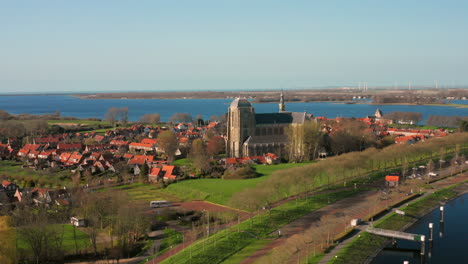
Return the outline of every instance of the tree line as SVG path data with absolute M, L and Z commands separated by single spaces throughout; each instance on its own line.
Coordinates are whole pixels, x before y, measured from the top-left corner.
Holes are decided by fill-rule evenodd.
M 423 159 L 436 156 L 441 147 L 454 150 L 456 144 L 460 145 L 464 148 L 468 147 L 468 133 L 457 133 L 441 138 L 436 138 L 413 145 L 393 145 L 382 149 L 370 148 L 364 151 L 344 154 L 326 159 L 321 162 L 290 169 L 275 172 L 258 187 L 248 189 L 241 192 L 237 193 L 231 198 L 230 203 L 233 207 L 249 210 L 255 210 L 279 200 L 302 193 L 315 190 L 324 186 L 329 186 L 341 183 L 345 185 L 352 180 L 358 178 L 365 177 L 372 172 L 400 166 L 403 162 L 413 163 Z
M 459 127 L 463 127 L 463 121 L 468 121 L 468 117 L 466 116 L 454 116 L 434 115 L 430 115 L 426 121 L 426 125 L 430 126 L 445 127 L 455 128 L 461 126 Z
M 394 111 L 396 112 L 392 112 L 385 114 L 384 114 L 383 118 L 392 120 L 398 123 L 411 123 L 416 124 L 422 121 L 423 119 L 423 115 L 419 112 L 406 112 Z

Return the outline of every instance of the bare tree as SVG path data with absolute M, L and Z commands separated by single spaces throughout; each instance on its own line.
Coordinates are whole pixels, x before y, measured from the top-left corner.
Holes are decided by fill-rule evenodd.
M 176 150 L 178 149 L 178 140 L 174 133 L 169 130 L 168 130 L 161 132 L 158 136 L 158 141 L 159 147 L 163 149 L 170 162 L 174 160 Z
M 123 126 L 126 127 L 128 123 L 128 107 L 124 107 L 119 109 L 120 120 Z
M 105 115 L 104 120 L 110 123 L 112 127 L 113 126 L 114 126 L 117 120 L 119 113 L 119 108 L 113 107 L 111 108 L 109 108 Z
M 141 122 L 147 124 L 152 124 L 156 125 L 160 123 L 160 115 L 158 113 L 154 113 L 152 114 L 147 114 L 143 115 L 140 119 Z
M 192 116 L 188 113 L 174 113 L 169 120 L 171 122 L 176 123 L 174 122 L 179 122 L 183 123 L 192 122 Z

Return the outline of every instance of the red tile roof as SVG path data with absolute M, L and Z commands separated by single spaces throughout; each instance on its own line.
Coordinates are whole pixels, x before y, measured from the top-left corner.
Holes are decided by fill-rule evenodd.
M 150 176 L 158 176 L 161 170 L 160 168 L 151 168 L 149 175 Z
M 173 175 L 173 171 L 175 167 L 175 166 L 168 165 L 164 165 L 162 169 L 162 171 L 165 171 L 165 173 L 163 177 L 166 179 L 175 179 L 176 177 L 177 176 Z
M 386 181 L 397 182 L 398 182 L 400 177 L 399 176 L 387 175 L 385 178 Z
M 157 144 L 158 140 L 156 139 L 144 138 L 146 139 L 141 140 L 141 142 L 139 143 L 145 144 L 149 144 L 153 145 Z
M 6 187 L 12 183 L 6 180 L 3 180 L 2 182 L 2 186 L 5 187 Z

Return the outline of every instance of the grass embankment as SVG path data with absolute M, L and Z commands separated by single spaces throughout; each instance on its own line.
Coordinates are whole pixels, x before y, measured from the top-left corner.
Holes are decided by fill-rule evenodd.
M 392 230 L 400 230 L 415 221 L 415 217 L 420 217 L 427 213 L 430 209 L 435 207 L 441 202 L 456 197 L 457 193 L 453 189 L 460 184 L 457 184 L 440 190 L 406 206 L 401 209 L 406 213 L 404 216 L 393 213 L 383 218 L 374 225 L 374 227 Z M 337 260 L 333 259 L 328 263 L 362 263 L 371 255 L 382 247 L 388 239 L 387 238 L 375 235 L 366 232 L 359 236 L 361 237 L 356 237 L 353 241 L 339 252 Z M 315 263 L 310 260 L 309 263 Z
M 58 225 L 54 225 L 50 227 L 55 229 L 54 230 L 60 234 L 63 232 L 63 236 L 62 247 L 64 251 L 68 253 L 72 254 L 76 251 L 75 244 L 73 226 L 70 224 L 60 224 Z M 90 242 L 89 235 L 82 231 L 78 228 L 76 228 L 76 245 L 78 250 L 83 250 L 91 246 Z M 18 248 L 25 250 L 31 250 L 30 248 L 22 236 L 20 232 L 18 232 Z
M 160 255 L 167 251 L 173 247 L 183 242 L 183 236 L 181 233 L 169 228 L 164 230 L 164 237 L 161 243 L 159 251 L 157 255 Z
M 357 190 L 346 190 L 327 194 L 319 195 L 312 197 L 294 200 L 281 205 L 275 208 L 257 215 L 243 222 L 228 229 L 223 230 L 207 238 L 202 239 L 194 243 L 177 254 L 163 261 L 162 263 L 219 263 L 226 260 L 232 255 L 239 252 L 239 256 L 233 256 L 237 259 L 240 259 L 242 254 L 248 254 L 252 252 L 263 243 L 255 243 L 260 240 L 276 239 L 277 235 L 269 235 L 273 232 L 294 220 L 303 216 L 328 204 L 328 199 L 331 203 L 357 193 Z M 251 245 L 255 247 L 247 249 L 243 252 L 240 251 Z

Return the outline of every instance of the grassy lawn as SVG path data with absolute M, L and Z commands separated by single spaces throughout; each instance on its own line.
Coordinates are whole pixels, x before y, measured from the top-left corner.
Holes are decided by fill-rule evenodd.
M 255 165 L 254 167 L 261 177 L 250 179 L 229 180 L 217 179 L 201 179 L 180 181 L 180 182 L 169 185 L 163 192 L 177 196 L 185 200 L 191 200 L 195 199 L 200 200 L 205 200 L 222 205 L 226 205 L 233 194 L 242 191 L 247 188 L 254 187 L 265 180 L 270 175 L 274 172 L 280 170 L 294 167 L 303 166 L 311 163 L 283 163 L 285 164 L 271 165 Z
M 403 216 L 393 213 L 385 217 L 376 223 L 375 227 L 392 230 L 399 230 L 408 224 L 414 221 L 414 216 L 419 217 L 423 216 L 427 211 L 436 206 L 442 201 L 456 196 L 456 193 L 452 189 L 459 184 L 440 190 L 402 208 L 402 209 L 407 214 Z M 329 263 L 362 263 L 374 252 L 384 245 L 388 239 L 380 236 L 375 235 L 365 232 L 359 237 L 354 238 L 350 244 L 349 244 L 338 253 L 339 257 L 335 262 L 333 258 Z
M 60 234 L 63 230 L 63 240 L 62 245 L 64 250 L 69 253 L 74 253 L 75 249 L 75 242 L 73 232 L 73 226 L 70 224 L 64 224 L 62 225 L 53 225 L 53 229 L 54 227 Z M 87 248 L 91 246 L 89 238 L 89 235 L 77 228 L 76 229 L 76 234 L 78 250 L 82 250 Z M 20 235 L 18 238 L 18 247 L 22 249 L 29 250 L 29 247 Z
M 101 128 L 103 129 L 98 129 L 83 131 L 79 131 L 82 133 L 88 133 L 95 132 L 100 134 L 104 134 L 107 130 L 111 130 L 113 128 Z
M 111 124 L 108 122 L 104 121 L 86 120 L 79 119 L 77 120 L 47 120 L 48 124 L 52 125 L 57 124 L 67 124 L 74 125 L 72 124 L 81 125 L 104 125 L 108 126 Z
M 300 199 L 283 204 L 269 211 L 257 215 L 252 218 L 230 228 L 221 231 L 207 238 L 202 239 L 189 246 L 184 250 L 173 256 L 163 261 L 162 263 L 219 263 L 226 260 L 232 256 L 238 259 L 247 254 L 262 246 L 257 237 L 264 238 L 274 238 L 277 236 L 275 231 L 294 220 L 303 216 L 328 204 L 328 198 L 331 203 L 349 196 L 356 194 L 359 190 L 346 190 L 327 194 L 317 195 L 313 197 Z
M 173 165 L 178 166 L 190 166 L 191 164 L 191 162 L 186 158 L 182 158 L 184 159 L 179 159 L 173 162 Z
M 172 202 L 178 202 L 182 200 L 176 196 L 169 193 L 165 192 L 161 189 L 160 189 L 153 185 L 140 183 L 135 183 L 128 185 L 123 185 L 100 190 L 101 192 L 104 191 L 121 190 L 126 192 L 129 196 L 131 200 L 138 202 L 138 201 L 143 202 L 148 202 L 154 200 L 168 200 Z

